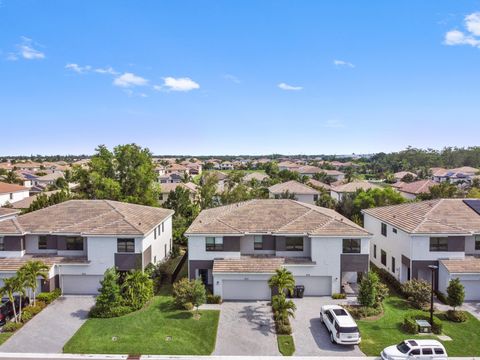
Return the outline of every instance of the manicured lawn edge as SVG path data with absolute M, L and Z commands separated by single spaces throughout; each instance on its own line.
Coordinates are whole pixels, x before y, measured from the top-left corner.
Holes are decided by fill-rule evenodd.
M 13 332 L 7 333 L 8 332 L 4 333 L 0 333 L 0 345 L 2 344 L 11 337 L 14 333 Z
M 295 350 L 295 346 L 293 337 L 290 335 L 277 335 L 277 341 L 279 352 L 284 356 L 291 356 L 294 354 Z

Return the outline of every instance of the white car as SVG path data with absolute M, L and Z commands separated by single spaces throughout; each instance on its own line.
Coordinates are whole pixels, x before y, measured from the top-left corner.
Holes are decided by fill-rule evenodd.
M 444 347 L 438 340 L 422 339 L 416 340 L 406 340 L 396 345 L 390 346 L 384 349 L 381 354 L 381 358 L 384 360 L 416 359 L 421 360 L 447 360 L 448 356 Z
M 325 305 L 321 307 L 320 316 L 321 323 L 323 322 L 330 334 L 330 342 L 345 345 L 353 345 L 361 343 L 361 337 L 356 323 L 352 316 L 343 307 L 336 305 Z

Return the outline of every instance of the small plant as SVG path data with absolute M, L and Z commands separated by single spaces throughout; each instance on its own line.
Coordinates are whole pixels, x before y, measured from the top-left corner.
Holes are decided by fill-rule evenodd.
M 45 302 L 43 303 L 49 304 L 51 303 L 58 298 L 61 294 L 61 289 L 58 288 L 51 292 L 43 292 L 37 295 L 37 300 L 40 301 Z
M 23 311 L 22 314 L 22 322 L 25 323 L 32 319 L 34 315 L 30 312 L 27 311 Z
M 279 294 L 285 294 L 285 292 L 292 294 L 294 290 L 295 286 L 295 280 L 291 272 L 285 268 L 281 268 L 276 270 L 275 274 L 269 279 L 268 284 L 271 289 L 276 289 Z
M 198 307 L 206 302 L 206 290 L 204 284 L 199 280 L 189 280 L 185 278 L 177 282 L 173 286 L 173 291 L 174 301 L 177 307 L 180 308 L 190 307 L 191 306 L 186 304 L 191 304 L 197 308 L 197 318 L 199 314 Z
M 346 299 L 346 294 L 344 293 L 333 293 L 332 295 L 332 299 Z
M 464 322 L 468 319 L 466 312 L 462 311 L 452 310 L 448 310 L 445 315 L 447 319 L 453 322 L 459 322 L 457 323 Z
M 24 325 L 21 323 L 11 322 L 9 322 L 5 324 L 2 329 L 3 332 L 14 332 L 16 331 Z
M 450 280 L 449 284 L 447 288 L 447 296 L 448 304 L 453 307 L 453 311 L 456 311 L 456 307 L 458 307 L 462 305 L 464 301 L 465 296 L 465 292 L 463 284 L 461 283 L 459 278 L 455 278 L 455 279 Z
M 290 335 L 292 332 L 292 328 L 290 324 L 288 322 L 288 324 L 277 322 L 276 325 L 276 331 L 278 335 Z
M 406 282 L 402 285 L 403 291 L 407 298 L 413 306 L 419 309 L 425 308 L 430 302 L 431 286 L 427 281 L 414 279 Z
M 206 300 L 207 304 L 221 304 L 222 301 L 221 296 L 218 295 L 208 294 Z
M 187 302 L 183 304 L 183 309 L 188 310 L 186 311 L 190 311 L 194 309 L 194 305 L 190 302 Z

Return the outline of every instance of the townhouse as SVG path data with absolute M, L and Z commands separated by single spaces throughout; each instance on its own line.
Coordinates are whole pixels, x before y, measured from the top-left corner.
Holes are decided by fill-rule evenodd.
M 337 201 L 340 201 L 347 194 L 352 194 L 359 190 L 363 190 L 366 191 L 372 189 L 377 189 L 381 187 L 371 183 L 367 181 L 356 180 L 348 183 L 335 186 L 331 186 L 330 193 L 331 197 Z
M 468 166 L 465 166 L 457 168 L 450 169 L 438 168 L 431 168 L 432 174 L 432 179 L 437 182 L 442 182 L 446 181 L 454 183 L 463 182 L 470 183 L 475 176 L 475 175 L 479 173 L 478 169 Z
M 96 294 L 106 269 L 114 267 L 121 271 L 128 271 L 134 269 L 143 269 L 150 263 L 156 263 L 168 257 L 172 247 L 172 210 L 106 200 L 72 200 L 19 216 L 9 217 L 0 221 L 0 278 L 10 277 L 24 264 L 30 260 L 41 260 L 49 267 L 47 280 L 39 280 L 39 287 L 44 291 L 50 291 L 56 288 L 61 288 L 64 294 Z
M 0 207 L 23 199 L 29 197 L 29 188 L 20 185 L 0 182 Z
M 480 300 L 480 199 L 438 199 L 428 201 L 409 203 L 363 210 L 364 218 L 364 226 L 367 231 L 373 234 L 370 244 L 370 259 L 377 266 L 386 270 L 402 283 L 411 279 L 423 279 L 431 282 L 431 272 L 430 265 L 439 266 L 438 271 L 435 271 L 435 285 L 438 290 L 445 293 L 449 282 L 453 278 L 459 277 L 465 288 L 466 300 Z
M 314 205 L 319 197 L 320 191 L 301 183 L 294 180 L 293 180 L 273 185 L 268 188 L 269 194 L 269 198 L 279 199 L 283 197 L 284 198 L 288 196 L 293 196 L 295 200 L 306 203 Z
M 409 183 L 403 182 L 398 182 L 392 185 L 392 187 L 396 188 L 400 193 L 403 197 L 409 200 L 413 200 L 417 198 L 421 194 L 429 194 L 431 186 L 439 185 L 439 183 L 429 179 L 422 180 L 414 181 Z
M 349 282 L 356 282 L 359 275 L 368 271 L 369 263 L 369 242 L 370 234 L 364 229 L 332 210 L 286 199 L 257 199 L 209 209 L 202 211 L 185 233 L 188 239 L 188 255 L 189 279 L 200 279 L 216 294 L 227 300 L 259 300 L 270 299 L 271 291 L 268 285 L 268 280 L 278 268 L 285 267 L 295 276 L 296 285 L 305 285 L 305 296 L 331 295 L 342 290 L 342 286 Z
M 171 192 L 173 192 L 179 187 L 189 192 L 190 196 L 189 197 L 192 202 L 196 200 L 197 198 L 198 190 L 198 186 L 191 182 L 187 182 L 189 183 L 167 183 L 161 184 L 160 191 L 160 204 L 162 204 L 167 200 L 170 193 Z

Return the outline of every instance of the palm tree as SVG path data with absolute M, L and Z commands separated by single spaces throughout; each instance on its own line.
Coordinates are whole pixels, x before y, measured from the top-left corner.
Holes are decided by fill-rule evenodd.
M 11 170 L 6 174 L 5 178 L 5 182 L 13 184 L 17 184 L 21 183 L 21 180 L 16 173 L 12 170 Z
M 25 279 L 25 283 L 31 290 L 33 294 L 33 304 L 35 307 L 36 300 L 36 296 L 37 282 L 38 278 L 46 279 L 48 276 L 47 271 L 48 273 L 49 268 L 44 262 L 40 261 L 29 261 L 23 265 L 21 269 L 24 275 Z
M 14 322 L 18 322 L 15 303 L 15 298 L 14 294 L 20 290 L 23 287 L 20 280 L 17 276 L 13 276 L 13 277 L 3 279 L 4 286 L 0 289 L 1 296 L 6 295 L 12 304 L 13 308 L 14 316 Z
M 276 288 L 280 294 L 284 294 L 286 289 L 290 294 L 294 292 L 293 291 L 295 286 L 295 280 L 291 272 L 284 268 L 279 268 L 273 276 L 269 279 L 268 283 L 271 289 Z
M 23 297 L 26 296 L 26 288 L 28 287 L 26 274 L 24 273 L 23 269 L 19 269 L 17 272 L 16 276 L 18 280 L 18 287 L 17 292 L 20 296 L 19 301 L 19 314 L 18 316 L 20 321 L 22 318 L 22 307 Z
M 288 323 L 288 319 L 295 316 L 294 312 L 296 311 L 296 306 L 292 300 L 287 300 L 284 294 L 280 294 L 273 297 L 272 302 L 272 307 L 276 315 L 276 318 L 282 323 Z

